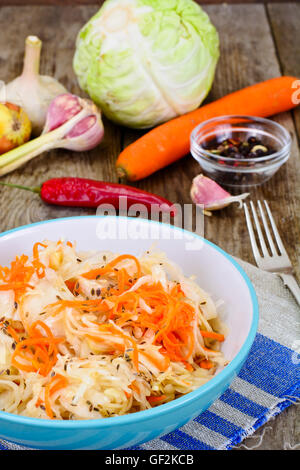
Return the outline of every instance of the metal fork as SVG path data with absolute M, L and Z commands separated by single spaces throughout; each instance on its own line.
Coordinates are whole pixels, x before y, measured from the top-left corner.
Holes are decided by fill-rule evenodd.
M 257 202 L 265 233 L 269 247 L 269 251 L 266 242 L 259 220 L 256 209 L 252 201 L 250 201 L 250 205 L 255 225 L 260 246 L 261 253 L 260 253 L 254 232 L 253 226 L 248 207 L 246 203 L 243 204 L 253 253 L 258 267 L 266 271 L 278 274 L 281 278 L 286 286 L 290 289 L 299 305 L 300 305 L 300 288 L 293 274 L 293 268 L 291 262 L 285 249 L 275 223 L 268 204 L 266 200 L 263 200 L 276 245 L 275 246 L 263 207 L 260 201 Z

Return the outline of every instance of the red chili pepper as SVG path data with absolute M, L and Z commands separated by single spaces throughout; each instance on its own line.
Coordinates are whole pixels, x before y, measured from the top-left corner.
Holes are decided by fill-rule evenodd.
M 29 187 L 1 182 L 0 184 L 11 187 L 27 190 L 33 192 L 38 193 L 43 201 L 49 204 L 62 206 L 85 207 L 89 207 L 96 208 L 102 204 L 110 204 L 119 210 L 120 197 L 127 197 L 127 210 L 134 204 L 143 204 L 149 210 L 167 212 L 174 216 L 177 211 L 171 202 L 157 195 L 130 186 L 87 179 L 83 178 L 66 177 L 64 178 L 53 178 L 43 183 L 41 187 Z

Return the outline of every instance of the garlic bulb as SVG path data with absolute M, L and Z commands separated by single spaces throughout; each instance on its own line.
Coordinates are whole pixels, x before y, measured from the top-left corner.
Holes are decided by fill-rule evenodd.
M 0 156 L 0 176 L 7 174 L 42 153 L 57 148 L 63 148 L 80 152 L 89 150 L 97 146 L 101 141 L 104 134 L 104 130 L 100 111 L 94 103 L 89 100 L 82 99 L 75 95 L 67 93 L 57 96 L 50 104 L 47 112 L 46 123 L 42 135 Z
M 40 62 L 40 58 L 42 43 L 38 37 L 34 36 L 27 36 L 25 44 L 25 49 L 24 64 L 22 74 L 6 85 L 6 101 L 17 105 L 25 110 L 32 124 L 33 135 L 40 135 L 45 124 L 47 111 L 50 103 L 55 97 L 66 92 L 66 88 L 55 79 L 48 76 L 43 76 L 39 74 Z

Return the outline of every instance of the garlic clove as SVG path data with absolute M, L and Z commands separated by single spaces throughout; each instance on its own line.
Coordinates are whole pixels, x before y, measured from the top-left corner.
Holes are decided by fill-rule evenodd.
M 81 147 L 83 138 L 85 142 L 84 149 L 86 151 L 90 150 L 97 146 L 101 141 L 104 135 L 104 129 L 101 118 L 101 114 L 94 114 L 82 119 L 79 123 L 75 125 L 73 129 L 67 134 L 65 144 L 64 142 L 63 147 L 71 150 L 77 150 L 80 144 Z
M 190 193 L 192 201 L 196 204 L 202 206 L 205 212 L 210 211 L 218 210 L 223 208 L 234 202 L 238 202 L 242 206 L 242 200 L 248 197 L 249 193 L 244 193 L 240 195 L 233 196 L 216 183 L 216 182 L 202 174 L 198 174 L 193 180 L 193 181 Z M 207 213 L 208 216 L 212 214 Z
M 45 126 L 43 130 L 43 134 L 46 134 L 51 131 L 59 127 L 76 115 L 81 111 L 83 107 L 80 98 L 75 95 L 69 93 L 65 93 L 60 95 L 53 99 L 48 108 Z

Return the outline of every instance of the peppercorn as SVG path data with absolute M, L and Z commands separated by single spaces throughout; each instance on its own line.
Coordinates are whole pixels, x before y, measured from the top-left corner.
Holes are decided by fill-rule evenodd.
M 254 136 L 250 136 L 246 142 L 238 138 L 232 139 L 226 139 L 220 142 L 216 141 L 215 139 L 209 142 L 205 147 L 210 153 L 233 159 L 241 160 L 246 159 L 259 158 L 274 153 L 276 150 L 272 148 L 267 145 L 263 145 L 261 141 Z M 239 162 L 228 162 L 227 161 L 228 165 L 237 166 L 244 166 L 243 162 L 237 161 Z M 220 158 L 217 162 L 221 164 L 225 164 L 225 161 Z

